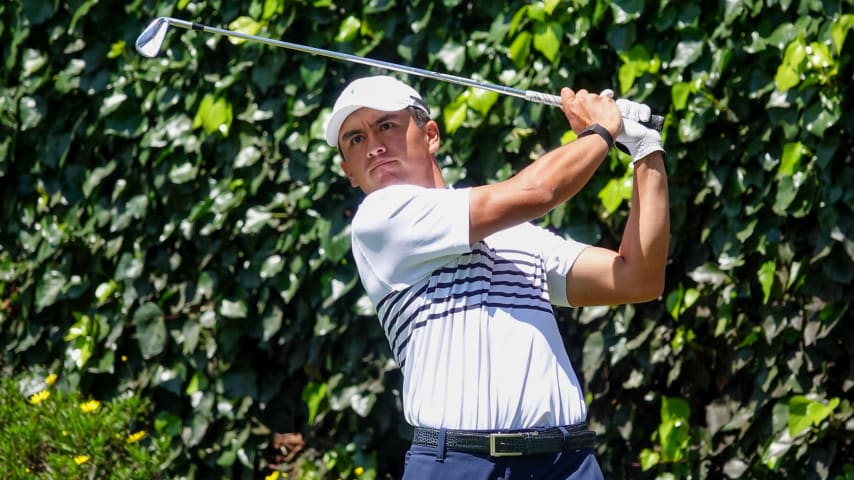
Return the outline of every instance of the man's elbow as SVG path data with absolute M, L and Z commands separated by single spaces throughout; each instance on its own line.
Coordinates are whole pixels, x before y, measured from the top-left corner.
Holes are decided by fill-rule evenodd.
M 648 275 L 643 276 L 636 284 L 636 288 L 632 289 L 634 290 L 631 303 L 643 303 L 653 301 L 658 299 L 663 295 L 665 284 L 665 279 L 662 271 L 660 274 Z

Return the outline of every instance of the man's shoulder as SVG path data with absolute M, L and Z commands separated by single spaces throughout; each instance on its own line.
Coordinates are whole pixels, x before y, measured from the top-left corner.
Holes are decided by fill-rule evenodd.
M 406 217 L 411 215 L 420 216 L 426 211 L 445 207 L 443 199 L 458 195 L 461 190 L 453 190 L 445 188 L 431 188 L 409 184 L 389 185 L 367 195 L 360 204 L 353 221 L 354 226 L 364 223 L 373 224 L 396 218 Z

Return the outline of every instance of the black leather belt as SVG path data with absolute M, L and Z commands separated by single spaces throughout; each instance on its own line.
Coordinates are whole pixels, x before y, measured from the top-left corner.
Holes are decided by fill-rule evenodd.
M 480 454 L 488 454 L 494 457 L 547 454 L 594 447 L 596 434 L 587 428 L 586 424 L 538 429 L 488 432 L 490 431 L 445 430 L 445 448 L 449 450 Z M 431 428 L 415 427 L 412 444 L 437 448 L 441 430 Z M 566 430 L 566 436 L 562 430 Z

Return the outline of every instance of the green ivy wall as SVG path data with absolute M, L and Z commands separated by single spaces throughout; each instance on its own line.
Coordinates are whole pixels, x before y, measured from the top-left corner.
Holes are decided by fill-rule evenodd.
M 336 95 L 349 79 L 375 71 L 319 57 L 182 30 L 170 31 L 162 57 L 148 60 L 135 53 L 132 42 L 152 18 L 165 15 L 547 93 L 566 85 L 596 91 L 609 87 L 666 115 L 665 136 L 671 186 L 672 238 L 665 296 L 643 305 L 558 311 L 568 349 L 583 378 L 607 478 L 854 478 L 852 395 L 854 232 L 852 1 L 758 0 L 660 2 L 592 0 L 500 3 L 453 0 L 188 1 L 13 0 L 0 5 L 0 367 L 5 375 L 59 373 L 67 385 L 104 400 L 128 391 L 152 399 L 151 434 L 172 438 L 170 476 L 189 478 L 262 478 L 283 461 L 273 433 L 302 433 L 306 448 L 286 462 L 295 477 L 318 478 L 398 476 L 408 433 L 400 413 L 399 376 L 350 258 L 348 223 L 361 198 L 344 179 L 337 156 L 322 140 L 322 126 Z M 431 105 L 445 135 L 439 159 L 449 181 L 466 185 L 505 179 L 543 152 L 573 138 L 559 109 L 411 76 Z M 580 195 L 539 222 L 581 240 L 615 246 L 626 218 L 631 174 L 627 157 L 615 151 Z

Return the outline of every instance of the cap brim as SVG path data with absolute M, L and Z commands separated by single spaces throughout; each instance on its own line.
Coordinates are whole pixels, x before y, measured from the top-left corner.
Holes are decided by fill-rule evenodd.
M 364 106 L 357 105 L 351 105 L 340 109 L 333 114 L 328 120 L 326 131 L 326 140 L 329 145 L 333 147 L 338 147 L 338 136 L 342 125 L 348 116 Z

